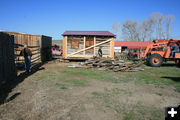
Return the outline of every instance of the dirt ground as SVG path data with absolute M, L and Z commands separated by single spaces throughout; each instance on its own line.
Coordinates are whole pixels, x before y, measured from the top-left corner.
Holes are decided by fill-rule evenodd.
M 151 120 L 149 119 L 157 120 L 164 119 L 164 107 L 171 105 L 176 105 L 180 104 L 180 93 L 175 90 L 174 86 L 170 85 L 165 85 L 147 84 L 135 82 L 139 79 L 135 75 L 140 73 L 127 73 L 119 72 L 115 73 L 106 71 L 105 72 L 92 70 L 87 70 L 80 68 L 68 68 L 66 67 L 72 63 L 55 63 L 51 62 L 40 67 L 44 68 L 27 77 L 12 90 L 8 95 L 6 103 L 0 105 L 0 119 L 3 120 L 133 120 Z M 134 74 L 129 78 L 125 77 Z M 150 67 L 146 67 L 145 69 L 151 69 Z

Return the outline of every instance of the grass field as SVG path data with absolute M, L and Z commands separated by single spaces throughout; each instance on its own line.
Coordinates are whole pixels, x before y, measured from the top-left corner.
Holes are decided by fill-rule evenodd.
M 63 120 L 125 120 L 160 120 L 164 119 L 164 107 L 168 106 L 172 106 L 180 104 L 180 69 L 170 64 L 160 67 L 154 68 L 143 65 L 144 71 L 134 72 L 123 72 L 101 71 L 95 69 L 75 68 L 67 68 L 72 63 L 50 63 L 43 66 L 45 69 L 37 72 L 27 78 L 17 87 L 13 91 L 9 96 L 19 92 L 22 94 L 15 99 L 5 104 L 0 106 L 0 117 L 10 119 L 14 118 L 19 119 L 45 119 L 54 120 L 58 119 Z

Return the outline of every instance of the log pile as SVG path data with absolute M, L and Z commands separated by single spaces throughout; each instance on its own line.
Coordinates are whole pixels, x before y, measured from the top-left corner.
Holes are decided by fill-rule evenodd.
M 122 71 L 140 71 L 144 69 L 140 68 L 140 67 L 143 63 L 144 65 L 144 61 L 138 62 L 139 63 L 126 62 L 118 60 L 113 60 L 110 58 L 92 57 L 94 58 L 91 58 L 80 65 L 86 66 L 88 68 L 97 68 L 101 70 L 111 70 L 115 72 Z

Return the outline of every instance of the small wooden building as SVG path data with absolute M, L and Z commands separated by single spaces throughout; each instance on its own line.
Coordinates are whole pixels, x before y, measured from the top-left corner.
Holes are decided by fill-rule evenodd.
M 114 43 L 115 35 L 112 33 L 108 31 L 67 31 L 62 34 L 63 38 L 63 58 L 66 59 L 87 59 L 94 56 L 98 56 L 98 50 L 100 46 L 101 48 L 103 53 L 103 57 L 109 57 L 114 58 Z
M 52 39 L 51 37 L 42 35 L 36 35 L 23 33 L 13 32 L 5 31 L 1 31 L 10 35 L 13 35 L 15 40 L 14 39 L 15 45 L 15 52 L 16 60 L 15 58 L 16 63 L 21 63 L 21 61 L 24 61 L 22 56 L 19 56 L 21 50 L 22 50 L 24 45 L 26 44 L 31 50 L 33 55 L 32 58 L 32 64 L 36 64 L 42 62 L 44 62 L 51 59 L 52 55 L 51 53 Z

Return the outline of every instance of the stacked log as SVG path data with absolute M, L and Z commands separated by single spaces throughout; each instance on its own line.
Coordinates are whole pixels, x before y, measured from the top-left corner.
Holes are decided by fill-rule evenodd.
M 101 68 L 102 71 L 102 69 L 107 70 L 111 70 L 115 72 L 122 71 L 139 71 L 144 69 L 140 68 L 140 66 L 144 64 L 144 61 L 141 61 L 137 63 L 130 62 L 126 62 L 117 60 L 114 60 L 110 58 L 92 57 L 94 58 L 90 58 L 89 60 L 85 61 L 86 62 L 81 65 L 86 66 L 89 68 Z

